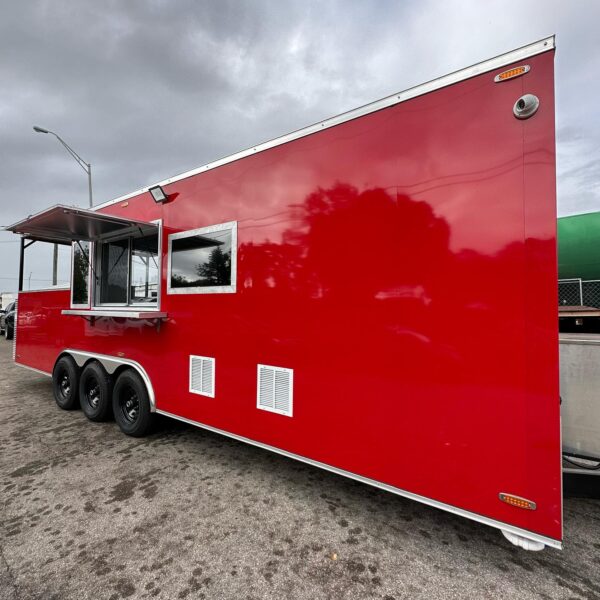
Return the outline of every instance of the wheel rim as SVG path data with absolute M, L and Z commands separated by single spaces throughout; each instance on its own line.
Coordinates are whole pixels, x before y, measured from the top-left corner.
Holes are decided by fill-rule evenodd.
M 59 389 L 61 397 L 66 400 L 70 397 L 71 391 L 71 383 L 68 371 L 64 370 L 60 372 L 58 380 L 59 380 Z
M 99 383 L 95 377 L 89 377 L 85 385 L 85 397 L 88 404 L 93 408 L 97 408 L 99 404 L 101 399 L 101 395 Z
M 121 391 L 119 395 L 119 409 L 124 420 L 128 423 L 135 423 L 139 416 L 140 404 L 137 392 L 132 387 L 127 385 Z

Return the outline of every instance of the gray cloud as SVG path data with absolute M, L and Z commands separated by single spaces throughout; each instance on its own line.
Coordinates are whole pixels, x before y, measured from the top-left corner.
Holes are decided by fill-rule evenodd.
M 472 0 L 405 2 L 379 0 L 356 2 L 303 0 L 235 2 L 158 1 L 4 2 L 0 15 L 0 226 L 57 202 L 87 205 L 86 176 L 52 137 L 33 133 L 33 123 L 58 131 L 93 166 L 95 201 L 104 201 L 214 159 L 556 32 L 557 36 L 557 96 L 559 208 L 561 215 L 600 209 L 600 123 L 594 74 L 600 72 L 600 56 L 596 25 L 600 20 L 600 3 L 595 1 L 495 0 L 483 3 Z M 2 232 L 0 242 L 0 290 L 16 287 L 18 247 L 10 235 Z M 48 274 L 49 257 L 40 250 L 30 258 L 27 275 L 39 280 Z

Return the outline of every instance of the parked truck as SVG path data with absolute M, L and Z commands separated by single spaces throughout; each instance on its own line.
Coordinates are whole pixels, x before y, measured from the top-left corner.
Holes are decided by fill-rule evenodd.
M 558 379 L 553 36 L 213 162 L 87 210 L 59 204 L 7 228 L 21 236 L 22 254 L 30 243 L 49 242 L 72 246 L 72 275 L 69 289 L 19 291 L 15 363 L 52 376 L 55 399 L 64 410 L 80 406 L 91 421 L 113 418 L 125 434 L 145 435 L 159 413 L 500 529 L 513 543 L 531 549 L 562 546 L 561 448 Z
M 567 465 L 566 472 L 585 474 L 600 474 L 600 405 L 597 401 L 597 390 L 600 383 L 600 211 L 559 218 L 557 230 L 558 251 L 560 356 L 560 375 L 563 457 Z

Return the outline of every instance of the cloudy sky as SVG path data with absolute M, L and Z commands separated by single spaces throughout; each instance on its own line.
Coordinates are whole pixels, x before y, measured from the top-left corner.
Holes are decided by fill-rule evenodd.
M 552 34 L 556 33 L 558 192 L 560 215 L 600 210 L 600 103 L 595 95 L 600 71 L 600 0 L 327 0 L 179 1 L 0 1 L 0 226 L 56 203 L 87 205 L 87 176 L 53 137 L 32 132 L 34 123 L 57 132 L 92 164 L 95 203 L 105 201 L 236 151 Z M 18 245 L 11 234 L 0 233 L 0 291 L 16 289 Z M 44 287 L 50 274 L 50 255 L 41 249 L 30 253 L 24 277 L 34 287 Z M 62 257 L 61 275 L 68 262 Z

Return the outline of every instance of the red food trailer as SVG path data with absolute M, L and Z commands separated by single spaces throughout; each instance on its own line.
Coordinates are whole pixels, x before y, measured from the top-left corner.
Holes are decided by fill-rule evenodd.
M 240 440 L 500 529 L 512 542 L 525 548 L 562 547 L 561 455 L 558 382 L 554 87 L 553 76 L 554 40 L 553 36 L 195 169 L 88 210 L 58 205 L 7 228 L 21 236 L 22 249 L 38 240 L 72 246 L 71 288 L 19 292 L 15 350 L 15 363 L 51 375 L 57 404 L 66 410 L 80 405 L 90 420 L 114 418 L 126 435 L 145 435 L 156 412 Z

